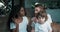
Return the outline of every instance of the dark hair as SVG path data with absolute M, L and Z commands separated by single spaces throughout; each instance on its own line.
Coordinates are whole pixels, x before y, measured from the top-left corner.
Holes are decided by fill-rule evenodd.
M 17 6 L 14 6 L 12 11 L 10 13 L 7 24 L 8 30 L 10 30 L 10 23 L 13 22 L 13 23 L 15 22 L 11 19 L 15 17 L 16 18 L 18 18 L 18 14 L 21 8 L 21 6 L 19 5 L 15 5 Z M 22 7 L 24 8 L 23 5 Z M 24 9 L 24 11 L 25 11 L 25 10 Z
M 38 18 L 39 16 L 44 17 L 45 17 L 45 22 L 47 19 L 48 18 L 46 13 L 41 13 L 43 12 L 37 14 L 39 15 L 35 16 Z
M 15 22 L 11 19 L 14 18 L 14 16 L 15 16 L 17 12 L 16 13 L 17 9 L 18 11 L 17 6 L 13 6 L 13 7 L 9 15 L 7 23 L 7 29 L 10 30 L 10 23 L 13 22 L 13 23 Z

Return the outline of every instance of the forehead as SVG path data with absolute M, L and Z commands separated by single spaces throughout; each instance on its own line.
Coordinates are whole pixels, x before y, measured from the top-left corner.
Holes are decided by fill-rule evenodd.
M 21 9 L 24 9 L 22 6 Z

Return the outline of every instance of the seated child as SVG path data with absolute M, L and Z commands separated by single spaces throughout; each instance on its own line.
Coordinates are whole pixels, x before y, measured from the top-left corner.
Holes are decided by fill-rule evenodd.
M 46 20 L 48 19 L 47 14 L 45 13 L 39 13 L 37 17 L 36 15 L 37 21 L 35 22 L 33 21 L 32 25 L 34 29 L 31 30 L 34 32 L 52 32 L 52 30 L 51 25 L 48 24 Z M 34 27 L 33 25 L 34 23 Z

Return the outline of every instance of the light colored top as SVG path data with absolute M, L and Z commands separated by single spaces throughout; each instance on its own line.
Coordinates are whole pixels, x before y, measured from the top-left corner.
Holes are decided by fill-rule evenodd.
M 24 15 L 23 20 L 20 24 L 19 22 L 19 32 L 27 32 L 26 28 L 27 30 L 28 20 L 26 16 L 25 17 Z M 11 30 L 12 29 L 16 28 L 16 25 L 12 23 L 10 25 Z
M 10 29 L 15 29 L 16 27 L 16 26 L 12 21 L 10 24 Z
M 28 21 L 27 17 L 24 16 L 23 19 L 22 23 L 19 23 L 19 32 L 27 32 L 26 28 L 27 30 Z
M 48 30 L 52 30 L 51 26 L 52 20 L 50 15 L 48 13 L 47 16 L 48 18 L 44 24 L 34 23 L 34 21 L 33 21 L 31 26 L 35 28 L 35 32 L 48 32 Z
M 47 23 L 51 24 L 52 23 L 52 19 L 50 14 L 47 14 L 48 20 L 47 18 Z
M 51 25 L 50 25 L 46 22 L 43 24 L 36 23 L 35 26 L 35 32 L 48 32 L 50 30 L 51 31 L 52 30 Z

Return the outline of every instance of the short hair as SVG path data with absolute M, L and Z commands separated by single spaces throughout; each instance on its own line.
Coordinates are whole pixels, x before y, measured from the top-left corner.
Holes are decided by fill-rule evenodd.
M 39 16 L 44 17 L 45 17 L 45 22 L 47 19 L 48 18 L 46 13 L 38 13 L 37 17 L 36 15 L 37 19 Z

